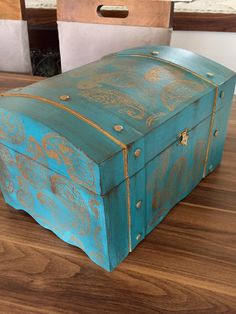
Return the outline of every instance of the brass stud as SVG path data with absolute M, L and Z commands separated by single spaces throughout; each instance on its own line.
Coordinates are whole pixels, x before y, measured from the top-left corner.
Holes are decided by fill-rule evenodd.
M 159 51 L 152 51 L 151 55 L 152 54 L 154 56 L 158 56 L 159 55 Z
M 124 128 L 122 125 L 116 125 L 112 128 L 117 132 L 122 132 Z
M 219 134 L 219 130 L 215 130 L 214 135 L 216 138 Z
M 141 149 L 136 149 L 134 153 L 134 154 L 136 158 L 140 157 L 141 153 Z
M 68 101 L 70 98 L 70 96 L 68 95 L 62 95 L 58 98 L 60 98 L 60 100 L 64 101 Z
M 142 236 L 142 234 L 140 232 L 136 237 L 137 242 L 138 241 L 141 240 Z
M 142 205 L 142 201 L 140 199 L 136 204 L 136 208 L 139 209 L 140 209 Z
M 214 78 L 214 74 L 210 72 L 207 72 L 206 74 L 207 76 L 212 78 L 213 76 Z
M 223 99 L 225 95 L 224 91 L 221 91 L 220 96 L 221 99 Z

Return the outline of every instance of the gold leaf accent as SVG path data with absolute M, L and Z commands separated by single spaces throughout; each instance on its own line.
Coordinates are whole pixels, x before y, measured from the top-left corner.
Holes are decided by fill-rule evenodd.
M 4 139 L 3 140 L 13 144 L 21 144 L 25 139 L 25 130 L 23 122 L 20 117 L 15 114 L 10 113 L 3 110 L 0 110 L 0 139 Z
M 80 96 L 84 97 L 87 101 L 98 103 L 103 105 L 108 108 L 113 107 L 118 107 L 120 108 L 119 112 L 121 113 L 125 113 L 129 116 L 133 118 L 138 120 L 142 120 L 144 118 L 145 114 L 145 110 L 144 106 L 137 102 L 129 96 L 116 90 L 101 88 L 95 88 L 91 90 L 88 90 L 80 91 Z
M 159 118 L 164 116 L 167 114 L 164 112 L 159 112 L 159 113 L 149 116 L 146 121 L 146 125 L 150 128 L 158 119 L 159 121 Z
M 96 219 L 99 219 L 99 213 L 98 206 L 100 205 L 98 201 L 96 199 L 92 199 L 89 201 L 89 205 L 92 210 L 93 213 Z
M 8 149 L 1 145 L 0 146 L 0 189 L 1 191 L 1 187 L 5 192 L 9 193 L 13 193 L 14 191 L 14 186 L 11 175 L 9 170 L 9 166 L 10 168 L 12 164 L 12 158 Z
M 33 136 L 29 136 L 28 141 L 28 147 L 27 149 L 30 154 L 30 155 L 33 160 L 42 162 L 43 164 L 47 163 L 47 159 L 45 153 L 43 149 L 37 141 Z
M 163 64 L 162 65 L 156 66 L 147 71 L 144 76 L 145 80 L 151 83 L 155 83 L 160 81 L 163 80 L 171 82 L 172 81 L 179 80 L 184 78 L 185 74 L 182 70 L 178 69 L 176 69 L 172 66 Z
M 204 82 L 195 82 L 188 80 L 179 80 L 181 81 L 176 81 L 172 82 L 167 85 L 162 89 L 160 97 L 163 104 L 169 111 L 174 111 L 176 108 L 178 106 L 193 98 L 196 94 L 204 90 L 206 85 Z
M 19 171 L 23 178 L 36 188 L 45 188 L 49 186 L 49 171 L 47 167 L 42 166 L 34 161 L 28 157 L 23 155 L 17 154 L 16 157 L 16 164 Z
M 74 183 L 82 184 L 90 189 L 90 188 L 94 188 L 95 183 L 95 179 L 94 174 L 92 170 L 92 164 L 90 160 L 84 160 L 80 159 L 79 153 L 70 142 L 56 133 L 53 132 L 46 135 L 42 140 L 42 145 L 46 154 L 51 158 L 56 160 L 58 164 L 64 164 L 68 173 L 68 174 Z M 90 175 L 88 176 L 85 171 L 86 169 L 90 169 Z

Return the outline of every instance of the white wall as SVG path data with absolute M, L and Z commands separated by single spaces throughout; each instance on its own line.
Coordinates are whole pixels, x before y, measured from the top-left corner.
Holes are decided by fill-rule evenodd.
M 183 48 L 194 52 L 200 54 L 224 65 L 232 70 L 236 72 L 236 32 L 216 32 L 184 31 L 174 31 L 172 37 L 171 46 Z M 236 88 L 235 91 L 236 94 Z

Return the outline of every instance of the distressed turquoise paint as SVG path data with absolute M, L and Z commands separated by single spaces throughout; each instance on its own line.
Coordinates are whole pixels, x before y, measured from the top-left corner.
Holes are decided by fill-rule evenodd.
M 231 109 L 232 98 L 233 98 L 235 82 L 234 80 L 230 80 L 220 86 L 218 99 L 217 100 L 217 110 L 212 129 L 211 140 L 211 144 L 209 154 L 208 162 L 206 168 L 206 174 L 212 172 L 219 164 L 222 158 L 225 140 L 227 129 L 227 124 L 229 117 Z M 224 91 L 224 98 L 220 97 L 222 91 Z M 215 131 L 218 131 L 218 135 L 215 137 Z
M 0 109 L 1 137 L 1 143 L 18 152 L 26 155 L 30 158 L 40 163 L 48 168 L 52 169 L 56 172 L 68 177 L 69 177 L 73 171 L 74 182 L 81 183 L 91 191 L 99 191 L 100 187 L 99 169 L 97 164 L 80 149 L 75 147 L 72 143 L 63 136 L 63 132 L 56 132 L 43 124 L 36 121 L 37 115 L 35 119 L 26 117 L 27 109 L 23 109 L 24 102 L 22 106 L 14 102 L 9 102 L 9 104 L 1 104 Z M 78 119 L 70 120 L 68 121 L 72 123 L 77 123 Z M 12 103 L 17 105 L 17 111 L 13 109 Z M 22 113 L 20 113 L 20 108 L 22 108 Z M 64 118 L 71 118 L 70 114 L 69 116 Z M 69 130 L 69 123 L 67 125 Z M 8 100 L 12 100 L 10 97 Z
M 109 260 L 106 242 L 106 231 L 105 218 L 103 208 L 103 199 L 101 196 L 94 194 L 53 171 L 1 144 L 0 145 L 0 166 L 1 170 L 0 183 L 1 189 L 6 202 L 16 209 L 23 209 L 29 213 L 36 221 L 44 227 L 51 230 L 64 241 L 83 249 L 86 254 L 96 263 L 101 265 L 105 268 L 109 269 Z
M 159 224 L 172 207 L 189 193 L 202 179 L 203 175 L 211 123 L 214 127 L 210 138 L 209 157 L 206 167 L 207 174 L 218 166 L 221 161 L 227 125 L 235 82 L 235 74 L 219 64 L 189 52 L 173 48 L 160 46 L 152 47 L 136 48 L 106 57 L 94 63 L 21 89 L 11 91 L 7 97 L 0 97 L 0 185 L 6 202 L 15 208 L 25 210 L 44 227 L 51 230 L 66 242 L 82 248 L 95 263 L 110 271 L 116 267 L 155 226 Z M 188 146 L 179 145 L 179 133 L 185 129 L 189 129 L 189 139 Z M 114 125 L 122 125 L 125 129 L 118 134 L 114 129 Z M 59 95 L 70 95 L 69 101 L 62 101 Z M 19 97 L 19 93 L 26 95 L 36 95 L 35 99 L 25 97 Z M 151 54 L 152 50 L 160 51 L 157 58 Z M 136 158 L 135 153 L 138 148 L 142 154 Z M 214 73 L 214 77 L 206 77 L 208 72 Z M 215 137 L 213 132 L 219 129 L 219 136 Z M 225 98 L 220 98 L 221 91 L 225 92 Z M 216 113 L 212 121 L 212 112 L 215 107 Z M 127 147 L 127 160 L 123 150 Z M 215 103 L 216 88 L 219 92 Z M 141 200 L 141 206 L 136 205 Z M 128 170 L 129 180 L 126 176 Z M 85 119 L 78 118 L 82 115 Z
M 203 175 L 204 167 L 210 123 L 210 118 L 208 118 L 189 131 L 189 139 L 188 146 L 183 146 L 179 145 L 179 141 L 176 141 L 166 149 L 151 162 L 147 164 L 146 168 L 147 186 L 146 217 L 146 233 L 149 233 L 166 215 L 171 208 L 178 202 L 189 194 L 192 190 L 200 181 Z

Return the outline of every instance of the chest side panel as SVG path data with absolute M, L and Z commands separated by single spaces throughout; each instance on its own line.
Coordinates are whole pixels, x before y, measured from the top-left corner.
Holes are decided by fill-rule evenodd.
M 34 160 L 28 158 L 23 155 L 16 152 L 1 144 L 0 145 L 0 185 L 5 201 L 16 209 L 24 210 L 30 214 L 39 224 L 55 233 L 60 238 L 66 242 L 80 248 L 96 263 L 109 271 L 110 267 L 107 245 L 103 198 L 91 192 L 72 181 L 59 174 L 54 172 L 38 163 Z
M 15 151 L 44 166 L 55 171 L 60 174 L 70 179 L 77 184 L 81 184 L 89 190 L 96 192 L 100 192 L 100 178 L 98 165 L 92 160 L 85 155 L 83 151 L 77 148 L 68 141 L 64 134 L 58 133 L 42 124 L 25 116 L 14 111 L 8 111 L 11 109 L 11 104 L 7 104 L 7 111 L 2 104 L 0 111 L 0 143 L 1 143 Z M 36 175 L 33 168 L 28 170 L 27 176 Z M 21 166 L 27 169 L 27 164 Z M 69 126 L 66 132 L 70 132 Z M 21 167 L 20 163 L 17 167 Z

